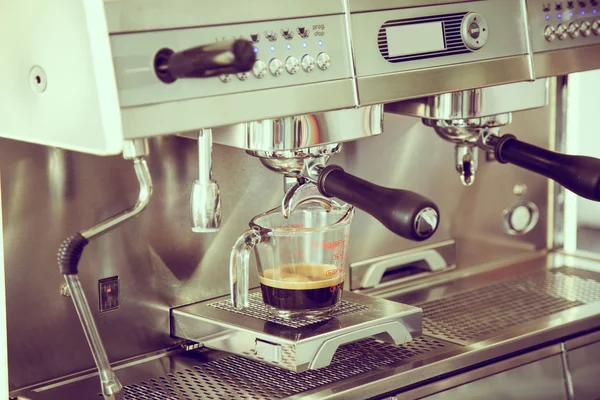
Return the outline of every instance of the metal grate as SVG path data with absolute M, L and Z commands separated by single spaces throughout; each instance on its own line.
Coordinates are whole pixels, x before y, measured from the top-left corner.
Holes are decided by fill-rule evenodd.
M 444 299 L 419 304 L 423 311 L 423 330 L 425 334 L 463 345 L 494 332 L 587 303 L 600 301 L 600 284 L 591 277 L 599 278 L 600 274 L 589 273 L 582 275 L 567 269 L 562 268 L 554 270 L 538 272 L 458 294 Z
M 242 310 L 238 310 L 233 308 L 229 300 L 224 300 L 210 304 L 210 306 L 223 310 L 253 317 L 259 319 L 275 323 L 293 328 L 298 328 L 325 321 L 333 318 L 367 309 L 366 306 L 342 300 L 337 307 L 329 316 L 319 317 L 301 318 L 287 319 L 276 316 L 269 312 L 269 308 L 263 303 L 261 293 L 251 293 L 249 297 L 249 307 Z
M 152 400 L 241 399 L 280 399 L 310 390 L 388 365 L 394 364 L 423 354 L 441 350 L 453 345 L 432 338 L 420 337 L 409 343 L 399 346 L 391 345 L 371 338 L 362 340 L 340 347 L 329 366 L 318 370 L 296 373 L 234 355 L 124 387 L 125 400 Z

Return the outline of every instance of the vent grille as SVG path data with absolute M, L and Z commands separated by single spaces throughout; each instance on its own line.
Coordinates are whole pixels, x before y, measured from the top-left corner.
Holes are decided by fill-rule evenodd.
M 381 54 L 389 63 L 395 63 L 447 56 L 460 54 L 469 53 L 470 51 L 463 42 L 461 34 L 461 24 L 466 12 L 458 13 L 425 17 L 418 18 L 387 21 L 380 29 L 378 35 L 378 46 Z M 404 26 L 432 22 L 441 22 L 445 49 L 437 51 L 395 56 L 389 54 L 389 50 L 387 32 L 387 28 L 399 26 Z M 414 38 L 407 38 L 407 40 L 418 40 Z
M 508 328 L 584 304 L 600 300 L 600 284 L 591 277 L 599 278 L 600 274 L 590 273 L 584 274 L 564 269 L 543 271 L 512 279 L 496 284 L 465 292 L 439 300 L 424 303 L 419 306 L 423 308 L 423 330 L 425 334 L 452 342 L 464 345 L 495 332 Z
M 277 316 L 269 312 L 269 308 L 263 303 L 261 293 L 256 292 L 249 295 L 249 306 L 241 311 L 234 308 L 229 300 L 224 300 L 210 304 L 210 306 L 226 311 L 244 315 L 290 327 L 291 328 L 300 328 L 331 319 L 331 318 L 365 310 L 366 306 L 342 300 L 334 311 L 329 316 L 304 318 L 285 319 Z
M 404 345 L 395 346 L 371 338 L 362 340 L 340 347 L 329 366 L 318 370 L 296 373 L 234 355 L 154 378 L 124 387 L 125 400 L 148 400 L 245 399 L 280 399 L 307 391 L 370 371 L 429 353 L 442 351 L 454 346 L 436 339 L 422 336 Z

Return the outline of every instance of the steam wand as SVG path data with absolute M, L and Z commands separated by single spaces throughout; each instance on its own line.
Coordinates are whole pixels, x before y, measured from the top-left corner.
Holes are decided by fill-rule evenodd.
M 149 202 L 152 192 L 152 182 L 149 170 L 145 159 L 148 154 L 147 141 L 139 139 L 124 142 L 123 158 L 133 160 L 136 176 L 140 186 L 138 199 L 135 205 L 89 228 L 81 231 L 63 241 L 58 253 L 58 263 L 72 296 L 73 302 L 79 318 L 99 373 L 103 397 L 108 400 L 123 400 L 122 386 L 111 367 L 90 308 L 78 276 L 78 264 L 86 245 L 93 239 L 115 228 L 121 224 L 139 214 Z

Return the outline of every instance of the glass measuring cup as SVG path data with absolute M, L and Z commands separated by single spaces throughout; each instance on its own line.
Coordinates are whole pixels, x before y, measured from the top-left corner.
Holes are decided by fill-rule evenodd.
M 341 300 L 344 280 L 350 225 L 354 212 L 354 207 L 350 205 L 341 205 L 334 201 L 325 198 L 317 200 L 310 198 L 298 204 L 288 218 L 283 217 L 280 206 L 255 217 L 249 223 L 250 229 L 243 233 L 233 247 L 230 264 L 230 284 L 232 305 L 239 310 L 248 306 L 249 254 L 254 249 L 263 300 L 271 312 L 283 318 L 321 316 L 330 313 Z

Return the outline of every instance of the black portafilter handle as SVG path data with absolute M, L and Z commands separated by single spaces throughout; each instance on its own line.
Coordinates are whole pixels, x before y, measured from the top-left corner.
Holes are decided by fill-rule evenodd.
M 491 137 L 487 140 L 487 144 L 493 146 L 495 157 L 500 163 L 510 163 L 547 177 L 553 180 L 580 196 L 595 201 L 600 201 L 600 160 L 592 157 L 567 155 L 550 151 L 518 140 L 514 135 L 507 134 L 500 137 Z
M 413 241 L 422 241 L 431 237 L 437 230 L 440 220 L 438 207 L 430 200 L 420 195 L 410 191 L 382 187 L 347 173 L 340 166 L 330 165 L 319 171 L 318 187 L 321 194 L 328 197 L 335 197 L 366 212 L 378 220 L 391 231 L 400 236 Z
M 247 72 L 251 70 L 256 60 L 256 56 L 253 45 L 250 41 L 242 39 L 224 41 L 192 48 L 179 52 L 166 48 L 161 49 L 155 56 L 154 61 L 155 73 L 160 80 L 166 83 L 171 83 L 178 79 L 185 78 L 204 78 L 222 75 Z

